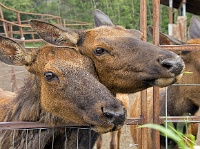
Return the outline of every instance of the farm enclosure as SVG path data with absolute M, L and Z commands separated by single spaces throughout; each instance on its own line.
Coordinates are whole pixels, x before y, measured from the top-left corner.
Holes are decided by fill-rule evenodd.
M 163 46 L 161 47 L 171 50 L 169 49 L 175 50 L 179 50 L 179 49 L 183 50 L 187 47 L 183 46 L 178 46 L 180 47 L 174 46 Z M 194 50 L 196 49 L 197 51 L 199 47 L 197 46 L 191 45 L 193 46 L 189 46 L 186 48 L 190 48 L 191 50 L 195 49 Z M 155 87 L 154 94 L 155 92 L 155 96 L 154 97 L 157 97 L 156 94 L 158 94 L 158 91 Z M 19 68 L 20 72 L 21 70 L 24 71 L 22 74 L 23 76 L 25 72 L 24 69 L 20 67 Z M 158 29 L 159 27 L 155 25 L 154 28 L 154 29 L 158 31 Z M 155 40 L 155 44 L 159 44 L 157 40 L 156 42 L 157 39 L 153 39 Z M 143 110 L 144 113 L 141 115 L 144 116 L 143 118 L 145 118 L 145 110 L 144 112 Z M 158 122 L 158 118 L 157 120 L 155 119 L 156 124 Z M 158 109 L 155 109 L 155 112 L 158 112 Z M 155 1 L 155 6 L 157 6 L 156 3 L 158 1 Z M 157 20 L 158 19 L 157 16 L 157 14 L 155 19 Z M 146 25 L 142 26 L 141 25 L 141 29 L 143 27 Z M 143 123 L 145 123 L 145 119 L 144 119 Z M 157 36 L 155 32 L 155 37 Z M 20 82 L 21 80 L 19 79 L 18 81 Z M 143 92 L 144 94 L 145 97 L 145 92 Z M 142 132 L 145 133 L 145 130 Z M 9 86 L 11 87 L 11 83 Z M 156 102 L 156 98 L 155 98 L 155 102 Z M 143 22 L 145 22 L 144 19 Z M 20 78 L 23 79 L 23 77 Z M 158 105 L 160 104 L 155 104 Z M 9 76 L 8 74 L 7 76 Z M 145 108 L 144 106 L 143 108 Z M 145 148 L 144 146 L 143 148 Z M 141 16 L 142 18 L 142 15 Z M 11 69 L 10 70 L 11 72 Z M 6 86 L 5 87 L 6 89 Z

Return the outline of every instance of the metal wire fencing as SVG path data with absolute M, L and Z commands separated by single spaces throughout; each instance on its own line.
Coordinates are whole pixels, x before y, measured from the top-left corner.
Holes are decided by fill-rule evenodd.
M 46 148 L 51 149 L 59 149 L 57 148 L 68 149 L 72 148 L 75 149 L 81 149 L 83 148 L 88 149 L 92 148 L 92 137 L 93 139 L 97 137 L 96 133 L 91 130 L 90 127 L 82 126 L 83 127 L 77 126 L 68 126 L 50 127 L 44 124 L 35 122 L 1 122 L 0 125 L 0 148 L 3 149 L 11 148 L 14 149 L 42 149 Z

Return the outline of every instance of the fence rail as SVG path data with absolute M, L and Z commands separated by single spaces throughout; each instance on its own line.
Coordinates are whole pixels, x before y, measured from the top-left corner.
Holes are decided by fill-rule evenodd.
M 18 42 L 22 43 L 25 46 L 27 46 L 27 43 L 32 43 L 38 46 L 38 42 L 40 46 L 42 42 L 43 44 L 44 42 L 44 40 L 43 40 L 39 37 L 35 31 L 33 31 L 29 23 L 29 20 L 22 20 L 22 15 L 30 16 L 28 17 L 31 19 L 37 19 L 48 22 L 54 22 L 55 25 L 67 27 L 73 27 L 82 29 L 84 27 L 89 27 L 93 25 L 92 23 L 79 21 L 74 20 L 70 20 L 64 19 L 59 16 L 52 15 L 48 14 L 32 13 L 28 12 L 24 12 L 20 11 L 7 7 L 1 3 L 0 4 L 0 29 L 1 31 L 2 28 L 3 32 L 0 31 L 0 36 L 1 35 L 12 38 Z M 17 15 L 15 15 L 15 20 L 9 21 L 11 20 L 6 20 L 4 15 L 5 11 L 5 10 L 10 12 Z

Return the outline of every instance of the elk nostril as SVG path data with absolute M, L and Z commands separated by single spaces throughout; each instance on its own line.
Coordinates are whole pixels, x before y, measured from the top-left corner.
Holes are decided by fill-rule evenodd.
M 162 67 L 166 68 L 169 72 L 176 74 L 174 75 L 179 75 L 182 71 L 184 67 L 184 64 L 181 63 L 181 61 L 169 59 L 159 59 L 158 61 Z
M 111 120 L 112 122 L 113 118 L 114 120 L 115 114 L 111 112 L 107 112 L 102 114 L 108 119 L 106 120 Z
M 172 63 L 169 61 L 165 59 L 161 58 L 159 58 L 158 61 L 159 64 L 164 67 L 168 69 L 171 69 L 169 68 L 173 67 Z
M 117 113 L 115 110 L 115 112 L 111 110 L 105 109 L 107 108 L 102 108 L 102 111 L 104 116 L 107 120 L 108 122 L 112 123 L 117 126 L 119 125 L 123 125 L 124 122 L 126 117 L 126 111 L 125 109 L 117 111 Z
M 106 109 L 102 107 L 102 111 L 104 116 L 105 116 L 107 120 L 111 120 L 112 122 L 112 120 L 115 116 L 116 115 L 112 112 L 107 111 Z
M 170 69 L 174 66 L 173 65 L 169 63 L 161 63 L 161 65 L 169 70 Z

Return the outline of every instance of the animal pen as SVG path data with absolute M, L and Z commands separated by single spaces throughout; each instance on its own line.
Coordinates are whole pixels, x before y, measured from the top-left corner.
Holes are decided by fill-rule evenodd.
M 200 45 L 185 45 L 181 46 L 164 45 L 160 45 L 159 41 L 160 15 L 160 0 L 153 0 L 153 23 L 154 21 L 153 28 L 154 31 L 153 36 L 153 43 L 165 49 L 175 51 L 200 50 Z M 153 91 L 153 123 L 158 124 L 170 122 L 185 122 L 187 121 L 192 123 L 199 122 L 200 122 L 200 117 L 198 116 L 194 116 L 186 117 L 182 116 L 164 117 L 160 117 L 159 112 L 160 105 L 159 94 L 159 88 L 154 86 Z M 14 136 L 15 134 L 15 130 L 18 129 L 22 130 L 26 130 L 26 139 L 28 140 L 31 135 L 32 131 L 37 131 L 42 132 L 43 129 L 49 129 L 49 133 L 54 133 L 56 132 L 56 128 L 49 128 L 49 126 L 40 123 L 34 122 L 1 122 L 0 125 L 1 130 L 0 131 L 0 136 L 4 129 L 10 129 L 10 130 Z M 141 115 L 140 117 L 132 118 L 127 119 L 126 124 L 129 125 L 141 125 L 149 123 L 151 121 L 148 116 L 147 111 L 147 91 L 145 90 L 141 92 Z M 141 32 L 143 32 L 145 42 L 147 39 L 147 1 L 145 0 L 140 0 L 140 28 Z M 148 149 L 148 142 L 142 141 L 143 140 L 147 140 L 148 133 L 147 128 L 140 128 L 142 129 L 138 129 L 138 139 L 139 137 L 137 144 L 139 149 Z M 157 130 L 153 130 L 152 142 L 154 142 L 154 149 L 159 149 L 160 147 L 160 134 Z M 67 126 L 60 126 L 64 129 L 67 127 L 73 128 L 77 128 L 81 130 L 84 129 L 89 129 L 89 127 Z M 20 34 L 23 38 L 22 29 L 20 29 Z M 9 37 L 9 31 L 4 34 L 8 37 Z M 52 147 L 53 149 L 53 144 L 54 138 L 52 138 Z M 199 86 L 199 84 L 188 84 L 189 85 L 195 85 Z M 25 27 L 25 25 L 20 26 L 19 24 L 19 28 L 21 27 Z M 25 142 L 27 142 L 26 146 L 28 149 L 28 141 Z M 34 41 L 26 41 L 29 42 L 37 42 L 36 41 L 32 40 Z M 78 134 L 77 132 L 77 137 L 76 139 L 78 140 Z M 77 142 L 77 148 L 79 148 L 78 145 L 78 141 Z M 38 144 L 38 148 L 40 148 L 40 144 Z M 22 42 L 25 43 L 25 42 L 22 38 Z M 13 142 L 13 147 L 13 149 L 15 145 Z M 2 19 L 1 17 L 1 21 L 5 21 Z M 81 24 L 85 26 L 85 23 Z M 42 39 L 38 39 L 39 42 Z M 183 0 L 182 3 L 186 2 Z M 10 26 L 6 29 L 11 28 Z M 182 85 L 186 85 L 186 84 L 182 84 Z M 91 134 L 87 135 L 91 136 Z M 67 133 L 67 131 L 64 132 Z M 10 22 L 5 22 L 8 23 Z M 11 29 L 10 32 L 11 34 Z M 15 140 L 12 141 L 14 142 Z

